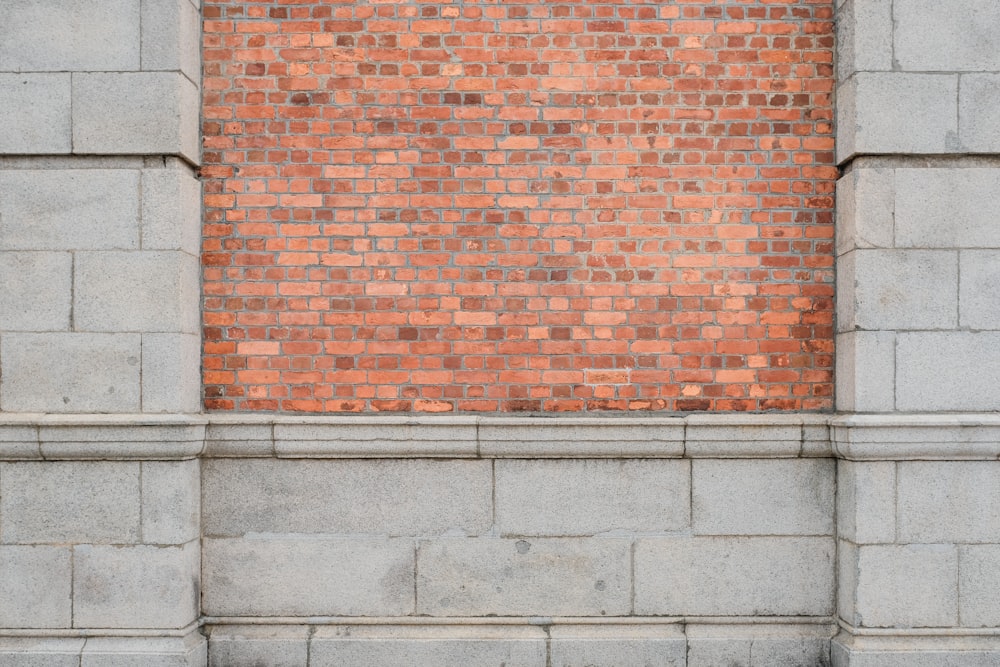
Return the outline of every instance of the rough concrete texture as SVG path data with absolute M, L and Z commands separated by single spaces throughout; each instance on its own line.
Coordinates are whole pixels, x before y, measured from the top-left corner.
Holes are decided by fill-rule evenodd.
M 242 539 L 203 539 L 202 611 L 211 615 L 279 616 L 287 615 L 378 616 L 406 615 L 414 612 L 414 543 L 408 539 L 315 537 L 256 537 Z
M 950 329 L 958 325 L 958 252 L 946 250 L 879 250 L 859 249 L 841 256 L 840 265 L 844 270 L 838 277 L 838 286 L 844 296 L 837 301 L 838 330 L 893 330 Z
M 140 69 L 140 0 L 103 0 L 99 4 L 84 0 L 13 0 L 6 8 L 5 19 L 0 26 L 0 71 L 55 71 L 62 72 L 111 70 L 115 71 L 136 70 Z
M 896 390 L 896 409 L 906 412 L 978 410 L 993 411 L 1000 409 L 1000 395 L 994 389 L 994 378 L 1000 377 L 1000 355 L 995 354 L 1000 347 L 1000 332 L 991 331 L 981 332 L 951 331 L 947 332 L 902 332 L 897 335 L 896 362 L 897 369 Z
M 0 73 L 0 118 L 4 119 L 4 132 L 0 134 L 0 154 L 50 154 L 67 153 L 71 151 L 70 78 L 69 73 L 38 73 L 22 74 Z M 0 27 L 0 51 L 4 48 L 4 27 Z M 2 71 L 2 55 L 0 55 L 0 71 Z
M 1000 213 L 1000 202 L 988 195 L 1000 189 L 1000 168 L 974 167 L 954 168 L 917 168 L 897 169 L 895 173 L 895 243 L 899 247 L 940 248 L 995 248 L 1000 245 L 1000 229 L 995 223 Z
M 86 73 L 74 75 L 72 88 L 73 110 L 73 144 L 75 152 L 99 154 L 152 154 L 181 156 L 196 164 L 199 158 L 197 86 L 180 72 L 123 72 L 119 73 Z
M 71 308 L 72 280 L 72 254 L 64 252 L 50 252 L 0 251 L 0 285 L 4 286 L 0 294 L 0 331 L 64 331 L 69 329 Z
M 197 305 L 199 298 L 198 259 L 180 251 L 76 252 L 74 270 L 74 324 L 77 331 L 123 332 L 162 332 L 197 333 L 199 325 Z
M 536 538 L 514 539 L 473 538 L 469 539 L 445 539 L 420 542 L 417 559 L 417 613 L 435 616 L 522 616 L 614 616 L 630 614 L 630 540 L 608 538 Z
M 899 542 L 914 543 L 1000 543 L 1000 462 L 929 462 L 909 461 L 898 463 L 897 512 Z
M 893 627 L 900 628 L 956 626 L 958 621 L 958 549 L 950 544 L 930 545 L 890 545 L 862 546 L 858 548 L 857 587 L 854 625 L 869 627 Z
M 4 195 L 0 200 L 0 250 L 56 250 L 135 249 L 139 242 L 139 172 L 125 169 L 25 169 L 0 171 L 0 190 Z
M 496 462 L 496 522 L 502 536 L 561 536 L 644 533 L 683 530 L 690 525 L 690 463 L 686 461 L 658 460 L 504 460 Z
M 693 538 L 646 538 L 637 540 L 635 551 L 635 612 L 639 614 L 674 615 L 822 615 L 832 612 L 834 573 L 834 546 L 832 538 L 816 537 L 697 537 Z
M 488 532 L 492 524 L 492 463 L 484 461 L 384 460 L 354 460 L 332 461 L 257 459 L 232 460 L 217 459 L 204 461 L 204 533 L 213 536 L 236 536 L 248 533 L 314 533 L 404 536 L 437 535 L 480 535 Z
M 697 535 L 827 535 L 833 532 L 832 508 L 834 497 L 833 462 L 827 459 L 751 460 L 705 460 L 692 461 L 692 487 L 691 504 L 693 533 Z
M 35 628 L 66 628 L 70 626 L 72 617 L 71 564 L 71 548 L 63 546 L 17 546 L 5 545 L 0 548 L 0 627 Z M 3 646 L 0 644 L 0 664 L 7 664 L 4 660 Z
M 76 462 L 42 462 L 0 463 L 0 518 L 0 540 L 4 543 L 131 543 L 139 541 L 140 502 L 140 485 L 139 464 L 132 462 Z
M 182 546 L 116 545 L 78 545 L 74 547 L 73 610 L 74 627 L 95 628 L 184 628 L 199 617 L 199 587 L 200 551 L 197 541 Z

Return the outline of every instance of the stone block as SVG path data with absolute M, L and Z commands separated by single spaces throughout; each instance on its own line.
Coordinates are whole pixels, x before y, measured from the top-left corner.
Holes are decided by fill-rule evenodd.
M 340 627 L 318 627 L 310 643 L 310 667 L 387 667 L 391 665 L 433 665 L 437 667 L 464 667 L 471 665 L 486 667 L 516 666 L 521 667 L 543 667 L 547 666 L 545 633 L 538 627 L 460 627 L 434 626 L 414 628 L 403 626 L 370 628 L 362 626 Z
M 893 0 L 892 9 L 895 26 L 893 43 L 895 58 L 900 68 L 906 71 L 1000 71 L 1000 39 L 995 28 L 1000 22 L 1000 4 L 978 0 L 950 0 L 947 11 L 942 12 L 940 3 L 933 0 Z
M 838 265 L 844 269 L 838 273 L 838 329 L 843 332 L 855 329 L 875 330 L 941 329 L 958 327 L 958 253 L 953 251 L 907 250 L 878 250 L 858 249 L 842 256 Z
M 892 462 L 854 462 L 840 460 L 837 464 L 837 536 L 857 544 L 890 543 L 895 541 L 896 533 L 896 464 Z
M 7 667 L 79 667 L 81 650 L 87 639 L 81 638 L 13 637 L 1 637 L 0 642 L 0 663 Z
M 1000 627 L 1000 579 L 996 576 L 1000 569 L 1000 545 L 964 545 L 959 547 L 959 616 L 963 627 Z
M 87 73 L 74 75 L 72 91 L 73 105 L 73 143 L 75 152 L 93 154 L 161 154 L 182 156 L 194 164 L 199 161 L 199 115 L 198 90 L 195 84 L 179 72 L 126 72 L 122 73 Z
M 435 616 L 578 616 L 625 615 L 630 612 L 630 540 L 604 538 L 543 538 L 519 539 L 474 538 L 470 539 L 444 539 L 422 542 L 418 550 L 417 586 L 417 613 Z
M 893 627 L 906 628 L 956 626 L 958 621 L 958 554 L 955 545 L 911 545 L 862 546 L 858 548 L 857 585 L 854 625 L 868 627 Z
M 490 531 L 492 524 L 492 471 L 490 461 L 406 459 L 352 460 L 286 460 L 267 458 L 263 459 L 212 459 L 204 461 L 203 510 L 205 535 L 231 536 L 249 533 L 315 533 L 402 536 L 439 535 L 478 535 Z
M 20 74 L 0 73 L 0 117 L 4 124 L 4 132 L 0 134 L 0 154 L 61 154 L 71 152 L 70 77 L 69 73 L 42 73 Z M 4 26 L 0 26 L 0 54 L 4 47 Z
M 889 248 L 893 247 L 894 219 L 894 173 L 892 169 L 866 167 L 855 162 L 850 171 L 837 181 L 836 205 L 836 246 L 838 255 L 860 248 Z
M 143 250 L 180 250 L 195 256 L 199 255 L 201 240 L 201 185 L 186 165 L 175 159 L 166 168 L 142 170 L 141 243 Z
M 635 544 L 635 613 L 653 615 L 759 615 L 770 616 L 823 615 L 831 613 L 834 594 L 834 543 L 832 538 L 820 537 L 694 537 L 690 538 L 640 538 Z
M 137 542 L 139 538 L 140 506 L 139 464 L 131 462 L 18 462 L 0 464 L 0 486 L 3 492 L 0 496 L 0 540 L 4 543 L 123 543 Z
M 35 170 L 0 170 L 0 191 L 5 194 L 0 200 L 0 250 L 54 250 L 131 249 L 139 246 L 139 172 L 132 170 L 89 169 L 39 169 Z
M 692 460 L 692 530 L 695 535 L 824 535 L 833 533 L 834 495 L 834 462 L 830 459 L 722 460 L 713 459 Z
M 74 326 L 81 331 L 110 331 L 172 332 L 197 333 L 199 322 L 199 269 L 196 257 L 177 251 L 144 251 L 132 252 L 100 251 L 76 253 L 74 272 Z
M 0 404 L 8 412 L 138 412 L 140 404 L 139 387 L 140 336 L 135 334 L 23 333 L 6 333 L 0 340 Z
M 895 176 L 895 242 L 900 247 L 945 248 L 995 248 L 1000 246 L 1000 225 L 995 224 L 1000 215 L 1000 201 L 992 195 L 1000 189 L 1000 168 L 929 168 L 897 169 Z
M 545 535 L 552 536 L 570 536 L 659 532 L 686 529 L 690 523 L 690 461 L 662 459 L 615 460 L 497 460 L 496 465 L 496 523 L 503 536 Z
M 88 639 L 81 652 L 80 667 L 208 667 L 206 639 L 196 630 L 183 637 L 93 637 Z
M 0 546 L 0 628 L 70 628 L 72 616 L 71 585 L 71 551 L 69 547 L 41 546 Z M 5 660 L 4 647 L 0 643 L 0 664 L 8 664 Z
M 893 69 L 892 37 L 893 30 L 892 15 L 892 5 L 881 0 L 847 0 L 837 12 L 837 79 L 842 82 L 858 71 L 889 71 Z
M 84 0 L 12 0 L 5 4 L 5 19 L 0 25 L 0 71 L 68 71 L 137 70 L 140 65 L 139 27 L 140 23 L 139 0 L 105 0 L 95 3 Z
M 686 456 L 698 458 L 751 458 L 796 457 L 801 454 L 803 447 L 804 423 L 800 415 L 770 415 L 722 414 L 704 415 L 694 414 L 685 418 L 686 424 L 684 446 Z
M 1000 644 L 995 637 L 960 635 L 921 636 L 908 633 L 904 634 L 881 636 L 854 636 L 842 631 L 832 642 L 833 667 L 990 667 L 1000 664 Z
M 555 625 L 550 628 L 550 660 L 547 664 L 553 667 L 682 667 L 686 666 L 687 643 L 681 625 L 629 626 L 567 626 Z
M 482 418 L 477 435 L 482 456 L 523 458 L 546 457 L 625 457 L 640 458 L 680 457 L 684 451 L 684 422 L 676 418 L 639 419 L 624 423 L 620 420 L 610 420 L 595 418 L 585 421 L 575 418 Z
M 960 138 L 964 150 L 976 153 L 1000 153 L 1000 109 L 994 102 L 1000 95 L 1000 73 L 968 74 L 962 76 L 959 97 Z
M 158 417 L 129 415 L 121 416 L 95 415 L 81 416 L 48 416 L 38 427 L 41 453 L 45 459 L 78 461 L 89 460 L 119 460 L 123 461 L 148 460 L 172 460 L 193 459 L 200 454 L 204 446 L 205 428 L 198 418 L 176 415 Z
M 4 286 L 0 293 L 0 330 L 11 331 L 45 331 L 68 330 L 70 322 L 72 283 L 72 254 L 66 253 L 48 252 L 0 251 L 0 285 Z
M 141 506 L 142 542 L 150 544 L 182 544 L 200 537 L 200 498 L 201 494 L 200 465 L 198 460 L 183 461 L 141 462 Z
M 196 334 L 176 334 L 142 333 L 142 411 L 146 413 L 195 413 L 199 411 L 201 396 L 201 338 Z M 188 304 L 190 311 L 198 312 L 194 304 Z
M 205 457 L 269 457 L 274 455 L 273 440 L 273 426 L 269 423 L 251 423 L 245 414 L 224 415 L 217 412 L 206 428 Z
M 74 547 L 73 614 L 74 627 L 127 628 L 182 628 L 196 620 L 199 614 L 199 550 L 197 541 L 181 546 L 160 546 L 138 545 L 130 546 L 78 545 Z
M 1000 461 L 949 461 L 935 462 L 905 461 L 898 464 L 897 517 L 899 541 L 927 543 L 1000 543 Z
M 1000 250 L 965 250 L 960 253 L 960 292 L 959 296 L 960 326 L 975 329 L 1000 329 L 1000 292 L 997 288 L 1000 283 Z
M 859 72 L 838 86 L 837 124 L 840 129 L 837 139 L 837 161 L 842 163 L 858 154 L 938 154 L 958 150 L 958 75 L 888 72 Z
M 891 331 L 850 331 L 836 335 L 836 399 L 838 409 L 855 412 L 890 412 L 894 410 L 895 396 L 895 359 L 896 333 Z M 850 298 L 845 294 L 844 299 Z
M 1000 415 L 980 413 L 961 413 L 953 414 L 927 413 L 917 414 L 845 415 L 832 417 L 832 437 L 836 456 L 854 461 L 962 461 L 995 461 L 1000 455 Z
M 844 539 L 839 539 L 837 545 L 837 612 L 841 620 L 850 625 L 859 625 L 859 620 L 856 614 L 858 579 L 858 546 Z
M 269 667 L 305 667 L 308 663 L 309 636 L 313 632 L 310 627 L 304 625 L 292 626 L 215 626 L 209 628 L 209 662 L 212 667 L 244 667 L 257 664 Z
M 199 82 L 201 77 L 201 64 L 200 60 L 201 44 L 201 32 L 200 15 L 196 7 L 188 0 L 142 0 L 141 13 L 141 58 L 143 71 L 160 70 L 180 70 L 193 82 Z
M 902 411 L 994 411 L 1000 409 L 1000 393 L 996 392 L 994 379 L 1000 376 L 1000 355 L 995 354 L 1000 347 L 1000 332 L 914 332 L 897 334 L 896 364 L 897 372 L 896 407 Z
M 743 667 L 829 667 L 830 626 L 818 624 L 738 624 L 710 623 L 702 624 L 695 622 L 686 624 L 686 632 L 688 639 L 687 667 L 714 667 L 739 665 Z
M 284 536 L 240 539 L 203 539 L 202 613 L 210 615 L 256 616 L 321 616 L 397 616 L 413 614 L 414 608 L 414 544 L 408 539 L 321 537 L 289 537 Z

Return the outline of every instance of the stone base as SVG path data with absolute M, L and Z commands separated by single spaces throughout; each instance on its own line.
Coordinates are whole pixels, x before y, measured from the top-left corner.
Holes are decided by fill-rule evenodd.
M 206 638 L 196 629 L 186 635 L 173 637 L 92 635 L 75 637 L 57 636 L 0 636 L 0 665 L 7 667 L 207 667 L 208 662 Z
M 737 665 L 742 667 L 829 666 L 829 643 L 832 627 L 829 623 L 716 623 L 663 619 L 505 619 L 487 623 L 482 619 L 453 619 L 415 623 L 389 619 L 358 619 L 358 624 L 335 622 L 312 626 L 288 624 L 220 624 L 207 626 L 211 667 L 239 667 L 260 664 L 276 667 L 329 667 L 344 665 L 363 667 L 429 666 L 438 667 L 499 667 L 506 666 L 527 667 L 711 667 Z
M 831 652 L 833 667 L 994 667 L 1000 664 L 1000 636 L 924 636 L 894 635 L 856 637 L 843 631 L 832 641 Z

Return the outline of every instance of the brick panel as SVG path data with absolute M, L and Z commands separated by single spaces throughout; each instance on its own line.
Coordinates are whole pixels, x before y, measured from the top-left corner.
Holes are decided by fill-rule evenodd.
M 739 0 L 523 2 L 204 1 L 204 382 L 208 409 L 307 411 L 825 410 L 832 405 L 833 150 L 832 117 L 833 6 L 830 0 Z

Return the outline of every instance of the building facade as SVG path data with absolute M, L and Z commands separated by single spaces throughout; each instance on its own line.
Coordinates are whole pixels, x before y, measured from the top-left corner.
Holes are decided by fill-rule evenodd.
M 14 0 L 0 25 L 0 591 L 0 663 L 15 665 L 851 665 L 988 665 L 1000 662 L 1000 400 L 992 387 L 1000 374 L 999 207 L 992 196 L 1000 182 L 1000 7 L 986 0 L 836 0 L 514 3 L 135 0 Z

